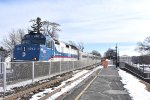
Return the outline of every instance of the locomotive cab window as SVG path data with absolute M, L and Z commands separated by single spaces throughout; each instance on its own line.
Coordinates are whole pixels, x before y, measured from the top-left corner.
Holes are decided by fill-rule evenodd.
M 22 41 L 22 44 L 34 44 L 45 45 L 46 38 L 42 35 L 44 34 L 38 33 L 40 34 L 36 33 L 33 33 L 25 35 Z
M 33 40 L 32 40 L 31 44 L 36 44 L 45 45 L 45 41 L 46 40 L 42 39 L 35 40 L 37 39 Z
M 30 40 L 32 39 L 24 39 L 23 41 L 22 39 L 22 44 L 34 44 L 45 45 L 45 40 L 43 39 L 36 39 Z
M 31 41 L 26 39 L 23 39 L 22 42 L 22 44 L 30 44 Z
M 69 45 L 66 45 L 67 48 L 69 48 Z
M 59 42 L 55 42 L 55 44 L 60 45 L 60 43 Z

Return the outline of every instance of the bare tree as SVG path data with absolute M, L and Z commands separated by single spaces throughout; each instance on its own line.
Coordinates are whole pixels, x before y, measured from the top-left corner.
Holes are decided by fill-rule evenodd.
M 69 44 L 74 46 L 78 49 L 82 51 L 83 51 L 84 47 L 82 42 L 81 42 L 77 44 L 73 41 L 72 42 L 70 39 Z
M 78 42 L 78 47 L 82 52 L 84 50 L 84 46 L 82 42 L 81 42 L 79 44 Z
M 134 50 L 136 50 L 140 53 L 146 54 L 150 54 L 150 36 L 146 38 L 145 39 L 143 42 L 138 42 L 137 45 L 138 45 L 136 49 Z
M 94 55 L 101 57 L 101 55 L 98 51 L 94 50 L 92 52 L 90 52 Z
M 69 44 L 75 46 L 77 49 L 78 47 L 75 42 L 71 41 L 69 41 Z
M 18 29 L 17 31 L 13 30 L 9 33 L 8 37 L 4 38 L 2 41 L 3 48 L 4 46 L 8 51 L 9 52 L 13 50 L 11 49 L 13 49 L 15 45 L 20 44 L 23 37 L 25 33 L 22 29 Z
M 138 64 L 139 62 L 139 56 L 132 56 L 132 61 L 134 64 Z
M 115 59 L 116 55 L 116 51 L 114 49 L 110 49 L 110 47 L 105 53 L 105 55 L 104 53 L 105 58 L 111 59 Z
M 132 62 L 135 64 L 150 64 L 149 60 L 150 62 L 150 56 L 148 55 L 143 55 L 141 56 L 133 56 L 132 58 Z
M 43 27 L 44 33 L 49 34 L 52 38 L 56 38 L 57 40 L 58 36 L 57 32 L 62 30 L 59 29 L 61 28 L 57 28 L 61 25 L 55 22 L 44 21 L 44 23 Z
M 58 39 L 58 35 L 57 32 L 60 31 L 61 31 L 58 27 L 61 25 L 55 22 L 46 21 L 42 21 L 41 18 L 37 17 L 37 19 L 33 19 L 29 21 L 33 23 L 34 24 L 30 27 L 34 30 L 30 30 L 28 31 L 33 31 L 37 33 L 40 33 L 41 32 L 46 35 L 50 35 L 52 38 L 57 39 Z
M 2 58 L 1 61 L 7 56 L 8 56 L 8 54 L 7 50 L 5 50 L 1 45 L 0 50 L 0 58 Z

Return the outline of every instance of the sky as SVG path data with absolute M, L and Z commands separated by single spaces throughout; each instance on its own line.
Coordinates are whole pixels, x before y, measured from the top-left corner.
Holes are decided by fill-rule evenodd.
M 135 55 L 139 55 L 135 49 L 137 46 L 137 42 L 141 42 L 149 35 L 150 31 L 150 0 L 0 0 L 0 20 L 1 18 L 0 25 L 0 41 L 7 37 L 8 35 L 13 29 L 16 30 L 20 28 L 25 30 L 27 33 L 27 29 L 30 28 L 31 23 L 29 22 L 31 19 L 35 19 L 39 17 L 43 20 L 47 20 L 53 22 L 59 23 L 60 25 L 61 32 L 58 32 L 60 41 L 73 41 L 77 43 L 83 42 L 85 50 L 83 51 L 90 52 L 93 50 L 97 50 L 102 54 L 110 48 L 115 49 L 115 45 L 117 44 L 119 49 L 119 55 L 128 55 L 132 56 Z

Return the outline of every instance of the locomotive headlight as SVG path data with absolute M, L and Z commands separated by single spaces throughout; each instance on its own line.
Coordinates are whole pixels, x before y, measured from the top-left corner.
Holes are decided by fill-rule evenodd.
M 34 58 L 32 59 L 35 61 L 38 59 Z
M 17 58 L 12 58 L 15 60 Z

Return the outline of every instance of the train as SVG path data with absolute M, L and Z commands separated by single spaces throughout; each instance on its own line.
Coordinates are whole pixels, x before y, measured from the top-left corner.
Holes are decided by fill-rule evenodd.
M 13 50 L 12 62 L 13 61 L 68 61 L 85 60 L 92 59 L 92 60 L 96 59 L 100 59 L 100 57 L 92 54 L 90 53 L 83 52 L 75 46 L 68 43 L 63 42 L 53 38 L 49 35 L 47 35 L 33 31 L 31 31 L 27 34 L 23 36 L 25 37 L 22 38 L 21 44 L 15 46 Z

